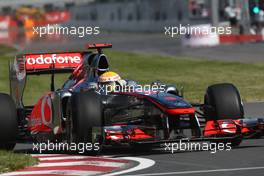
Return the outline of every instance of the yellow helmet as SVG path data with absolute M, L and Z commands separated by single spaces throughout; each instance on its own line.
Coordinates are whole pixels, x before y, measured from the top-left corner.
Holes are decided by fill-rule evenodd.
M 99 77 L 99 82 L 102 83 L 109 82 L 113 82 L 121 80 L 121 78 L 118 74 L 114 72 L 109 71 L 104 73 Z
M 104 87 L 106 91 L 110 91 L 111 92 L 115 90 L 116 88 L 117 83 L 121 80 L 121 78 L 118 74 L 114 72 L 109 71 L 104 73 L 99 77 L 99 81 L 98 79 L 100 85 Z

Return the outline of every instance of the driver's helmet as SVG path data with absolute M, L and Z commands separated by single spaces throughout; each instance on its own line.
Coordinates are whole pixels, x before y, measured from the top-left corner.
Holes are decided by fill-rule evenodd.
M 121 87 L 125 85 L 124 80 L 122 80 L 120 76 L 116 73 L 111 71 L 110 71 L 103 73 L 99 78 L 98 83 L 99 81 L 99 86 L 105 90 L 109 92 L 114 92 L 112 91 L 120 90 Z

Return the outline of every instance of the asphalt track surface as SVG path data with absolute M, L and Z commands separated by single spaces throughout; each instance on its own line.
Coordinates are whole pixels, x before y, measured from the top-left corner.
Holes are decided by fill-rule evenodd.
M 113 157 L 123 157 L 125 156 L 146 158 L 155 161 L 155 165 L 146 169 L 128 173 L 131 175 L 174 175 L 215 176 L 222 175 L 235 176 L 239 175 L 244 176 L 253 175 L 264 176 L 264 139 L 257 140 L 247 140 L 242 142 L 241 146 L 230 151 L 219 151 L 214 154 L 207 151 L 185 152 L 171 153 L 160 150 L 155 150 L 148 152 L 118 151 L 108 152 L 104 154 Z M 158 54 L 175 56 L 192 57 L 202 59 L 244 62 L 248 63 L 263 62 L 264 58 L 263 43 L 253 43 L 230 45 L 226 45 L 208 48 L 189 48 L 180 46 L 180 40 L 175 38 L 170 38 L 161 34 L 155 34 L 105 33 L 97 37 L 91 37 L 83 39 L 73 40 L 69 41 L 68 39 L 55 42 L 41 41 L 28 45 L 20 51 L 23 52 L 38 52 L 74 50 L 80 50 L 85 49 L 85 44 L 97 42 L 106 42 L 113 43 L 113 50 L 125 51 L 152 54 Z M 249 103 L 245 104 L 245 113 L 247 117 L 264 117 L 264 103 L 260 102 L 258 103 Z M 15 149 L 19 150 L 28 148 L 28 145 L 24 145 L 18 144 Z

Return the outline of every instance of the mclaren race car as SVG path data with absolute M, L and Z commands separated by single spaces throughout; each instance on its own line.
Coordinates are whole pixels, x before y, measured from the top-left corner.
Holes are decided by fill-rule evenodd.
M 88 45 L 88 51 L 78 52 L 48 53 L 28 54 L 19 55 L 9 64 L 10 86 L 10 95 L 0 93 L 0 148 L 12 149 L 17 142 L 37 142 L 58 141 L 68 143 L 97 143 L 101 148 L 105 146 L 131 146 L 144 145 L 155 146 L 168 142 L 191 141 L 205 141 L 228 142 L 237 147 L 244 138 L 260 137 L 263 133 L 264 124 L 263 119 L 248 119 L 244 117 L 243 105 L 237 88 L 229 83 L 210 85 L 205 92 L 204 104 L 193 104 L 186 101 L 176 86 L 168 85 L 158 81 L 152 82 L 150 86 L 156 86 L 156 90 L 136 89 L 140 85 L 132 80 L 125 80 L 125 90 L 99 91 L 99 77 L 110 70 L 107 56 L 102 52 L 102 48 L 110 48 L 112 44 L 94 44 Z M 51 77 L 50 91 L 46 93 L 32 106 L 24 106 L 23 101 L 23 93 L 27 79 L 31 75 L 41 75 L 50 73 Z M 69 73 L 70 75 L 60 89 L 55 90 L 54 81 L 54 74 Z M 97 51 L 92 53 L 89 49 L 96 49 Z

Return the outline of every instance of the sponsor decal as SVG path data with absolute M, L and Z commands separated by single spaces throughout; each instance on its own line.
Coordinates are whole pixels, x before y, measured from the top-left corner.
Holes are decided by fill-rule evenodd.
M 81 53 L 62 53 L 58 54 L 38 54 L 26 55 L 26 69 L 28 70 L 39 69 L 52 68 L 54 65 L 54 68 L 60 68 L 77 67 L 82 62 L 82 58 Z

